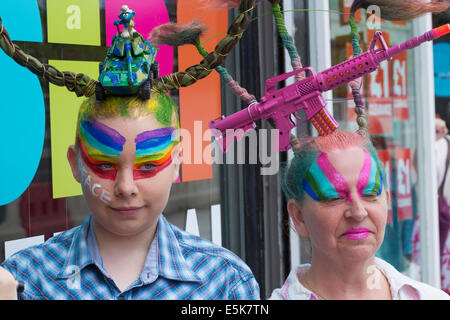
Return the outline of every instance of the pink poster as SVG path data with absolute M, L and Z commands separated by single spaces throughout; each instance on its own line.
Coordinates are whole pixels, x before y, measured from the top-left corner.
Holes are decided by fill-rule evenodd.
M 149 1 L 135 0 L 127 0 L 126 3 L 130 9 L 136 12 L 134 19 L 135 25 L 135 30 L 139 32 L 144 38 L 148 38 L 149 34 L 153 28 L 159 25 L 170 22 L 168 12 L 165 4 L 163 0 L 153 0 Z M 112 39 L 117 32 L 117 27 L 113 24 L 115 20 L 119 20 L 118 16 L 120 13 L 121 6 L 125 4 L 123 0 L 109 0 L 105 2 L 106 41 L 108 48 L 111 44 Z M 162 44 L 159 49 L 156 59 L 159 63 L 160 67 L 160 76 L 166 75 L 173 72 L 173 48 Z

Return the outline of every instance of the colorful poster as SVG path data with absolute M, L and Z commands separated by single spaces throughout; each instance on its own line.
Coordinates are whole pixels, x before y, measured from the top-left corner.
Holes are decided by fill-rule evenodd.
M 2 51 L 0 51 L 0 63 L 3 75 L 0 79 L 0 87 L 4 88 L 0 108 L 1 112 L 0 123 L 0 128 L 2 155 L 0 159 L 0 179 L 1 183 L 0 206 L 7 204 L 17 199 L 28 187 L 34 177 L 41 159 L 43 149 L 45 132 L 45 110 L 44 99 L 41 86 L 38 78 L 28 70 L 19 65 Z
M 391 159 L 391 154 L 389 150 L 377 150 L 378 155 L 383 165 L 386 176 L 385 179 L 386 179 L 387 187 L 387 191 L 391 192 L 391 172 L 392 168 Z M 393 222 L 392 209 L 392 193 L 391 195 L 391 201 L 389 202 L 388 209 L 388 216 L 387 223 L 391 223 Z
M 221 114 L 221 103 L 220 76 L 214 69 L 207 79 L 201 80 L 191 86 L 180 89 L 180 116 L 181 128 L 190 134 L 183 137 L 185 144 L 183 148 L 182 182 L 212 178 L 211 139 L 208 129 L 210 120 L 218 118 Z M 201 0 L 179 0 L 177 10 L 178 24 L 187 24 L 197 17 L 203 24 L 208 25 L 208 29 L 201 38 L 204 47 L 208 52 L 212 51 L 223 36 L 216 37 L 208 41 L 205 40 L 227 31 L 228 19 L 227 9 L 205 9 Z M 200 63 L 203 59 L 194 46 L 183 46 L 178 49 L 179 65 L 179 70 L 184 70 L 193 65 Z
M 112 39 L 117 32 L 117 28 L 114 24 L 114 21 L 119 19 L 118 17 L 121 7 L 125 4 L 132 10 L 136 12 L 136 14 L 133 20 L 135 24 L 135 28 L 144 38 L 148 37 L 150 32 L 157 26 L 170 22 L 168 12 L 164 0 L 154 0 L 150 1 L 134 0 L 122 1 L 124 0 L 109 0 L 105 2 L 105 16 L 106 38 L 106 45 L 111 46 Z M 169 74 L 173 72 L 173 66 L 174 62 L 173 57 L 173 48 L 169 46 L 163 45 L 159 47 L 156 59 L 159 63 L 159 72 L 160 76 Z
M 38 3 L 37 1 L 23 0 L 2 0 L 1 5 L 1 12 L 2 24 L 6 26 L 12 40 L 15 41 L 24 41 L 43 42 L 43 33 Z M 20 15 L 20 19 L 17 19 L 18 15 Z
M 409 102 L 408 98 L 407 69 L 407 52 L 403 52 L 393 58 L 392 63 L 393 87 L 393 97 L 394 119 L 397 120 L 409 120 Z
M 390 74 L 391 66 L 390 67 L 391 62 L 387 61 L 383 61 L 377 69 L 377 70 L 369 74 L 367 78 L 368 80 L 368 96 L 369 130 L 369 134 L 393 134 L 393 117 L 391 91 L 391 78 Z M 367 38 L 369 45 L 375 33 L 375 30 L 367 30 Z M 383 36 L 388 46 L 389 46 L 389 32 L 383 32 Z M 376 49 L 380 47 L 380 41 L 377 41 Z
M 100 14 L 99 1 L 85 0 L 47 0 L 47 23 L 48 43 L 54 43 L 73 44 L 98 46 L 101 44 L 100 37 Z
M 0 64 L 2 68 L 2 77 L 0 77 L 0 87 L 4 89 L 0 106 L 2 116 L 0 120 L 0 133 L 2 138 L 1 147 L 13 156 L 8 157 L 4 156 L 0 157 L 0 165 L 3 169 L 0 173 L 0 180 L 2 184 L 0 195 L 0 206 L 7 204 L 17 199 L 28 187 L 34 177 L 39 165 L 43 149 L 45 130 L 45 110 L 44 99 L 41 86 L 38 78 L 26 69 L 19 65 L 8 56 L 0 49 Z M 42 28 L 38 4 L 36 1 L 22 0 L 7 0 L 2 2 L 1 14 L 2 22 L 7 28 L 12 41 L 24 41 L 43 42 Z M 26 159 L 26 165 L 21 159 Z M 17 19 L 19 13 L 21 19 Z
M 396 169 L 396 186 L 397 208 L 397 212 L 398 220 L 400 221 L 408 219 L 412 219 L 412 197 L 411 174 L 411 153 L 409 148 L 402 148 L 400 149 L 396 149 L 395 153 Z
M 450 55 L 450 42 L 434 42 L 433 45 L 434 74 L 435 88 L 435 95 L 441 97 L 450 97 L 450 59 L 448 58 Z

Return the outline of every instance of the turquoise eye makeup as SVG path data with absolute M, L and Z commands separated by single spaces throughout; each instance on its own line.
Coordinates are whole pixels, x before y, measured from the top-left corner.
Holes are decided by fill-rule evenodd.
M 343 198 L 350 203 L 351 199 L 348 189 L 348 185 L 344 178 L 335 168 L 330 162 L 326 153 L 321 153 L 308 170 L 302 182 L 302 186 L 304 190 L 310 197 L 316 201 L 329 201 Z M 359 196 L 377 196 L 381 194 L 383 185 L 382 180 L 382 173 L 375 159 L 364 149 L 364 163 L 359 175 L 357 187 Z

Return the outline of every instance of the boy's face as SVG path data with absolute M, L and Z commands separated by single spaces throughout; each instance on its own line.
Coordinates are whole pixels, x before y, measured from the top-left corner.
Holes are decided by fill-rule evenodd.
M 75 177 L 82 187 L 85 198 L 94 218 L 95 222 L 108 231 L 117 235 L 128 236 L 134 235 L 144 231 L 156 225 L 159 215 L 164 209 L 167 203 L 172 183 L 178 178 L 180 145 L 173 142 L 172 134 L 175 128 L 165 127 L 151 117 L 137 120 L 128 118 L 117 117 L 117 118 L 81 122 L 79 139 L 80 149 L 77 157 L 74 151 L 73 147 L 69 148 L 68 157 Z

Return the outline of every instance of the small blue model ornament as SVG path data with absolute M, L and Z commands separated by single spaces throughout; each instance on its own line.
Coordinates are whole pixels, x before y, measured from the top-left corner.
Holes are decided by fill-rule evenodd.
M 135 25 L 133 20 L 135 15 L 135 12 L 128 7 L 127 5 L 123 5 L 120 10 L 120 15 L 119 13 L 118 17 L 121 21 L 117 20 L 114 21 L 114 25 L 118 27 L 118 32 L 120 33 L 119 27 L 120 23 L 124 25 L 124 28 L 121 34 L 122 37 L 128 37 L 134 33 L 135 31 L 133 27 Z
M 138 32 L 134 28 L 134 20 L 135 13 L 124 4 L 121 8 L 121 12 L 118 17 L 122 20 L 115 20 L 114 23 L 118 28 L 118 32 L 112 40 L 112 44 L 108 50 L 104 63 L 100 63 L 99 69 L 100 73 L 95 91 L 97 100 L 104 100 L 107 95 L 133 95 L 138 93 L 142 99 L 150 99 L 153 80 L 159 77 L 159 63 L 155 61 L 157 49 Z M 120 32 L 120 23 L 124 26 L 122 32 Z

